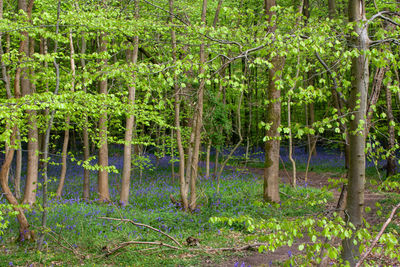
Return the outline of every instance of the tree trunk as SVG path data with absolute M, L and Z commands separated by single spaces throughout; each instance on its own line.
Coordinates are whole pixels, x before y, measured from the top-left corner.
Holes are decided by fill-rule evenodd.
M 369 48 L 368 25 L 364 24 L 366 20 L 365 13 L 365 2 L 362 0 L 349 0 L 349 22 L 364 23 L 354 25 L 354 31 L 358 34 L 350 40 L 350 47 L 357 47 L 360 51 L 360 55 L 352 59 L 352 85 L 350 93 L 349 106 L 353 118 L 349 124 L 350 158 L 348 176 L 348 186 L 346 216 L 346 221 L 351 222 L 357 229 L 362 225 L 364 202 L 365 166 L 365 138 L 367 99 L 369 80 L 369 60 L 365 53 Z M 348 261 L 352 267 L 356 262 L 356 258 L 359 254 L 358 246 L 353 244 L 354 236 L 343 241 L 343 251 L 342 256 L 344 261 Z
M 291 183 L 294 188 L 296 188 L 297 181 L 296 176 L 296 165 L 295 161 L 293 157 L 293 141 L 291 127 L 291 97 L 289 94 L 287 106 L 288 118 L 289 137 L 289 158 L 292 164 L 292 179 Z
M 394 150 L 396 139 L 395 141 L 395 137 L 394 118 L 392 108 L 392 93 L 389 86 L 386 86 L 386 100 L 387 110 L 388 132 L 389 136 L 388 143 L 389 141 L 388 147 L 389 155 L 387 159 L 386 169 L 387 173 L 387 177 L 391 176 L 396 174 L 396 158 L 394 154 Z
M 200 82 L 197 97 L 197 104 L 195 112 L 195 124 L 192 130 L 194 133 L 194 145 L 191 165 L 190 196 L 190 202 L 189 206 L 191 210 L 195 210 L 197 197 L 196 196 L 196 184 L 198 173 L 198 167 L 200 147 L 201 137 L 201 130 L 203 126 L 203 102 L 205 82 L 205 78 L 203 77 Z M 200 76 L 204 75 L 205 71 L 206 54 L 205 49 L 205 43 L 203 39 L 200 45 L 200 63 L 199 74 Z M 202 23 L 202 27 L 205 27 L 206 23 L 207 0 L 203 0 L 202 9 L 201 19 Z
M 309 137 L 308 148 L 308 152 L 313 156 L 317 156 L 316 146 L 317 138 L 315 135 L 308 135 Z M 308 115 L 309 113 L 308 122 L 308 126 L 312 128 L 315 121 L 315 112 L 314 103 L 310 103 L 308 106 Z
M 17 219 L 20 225 L 19 230 L 19 240 L 21 241 L 35 239 L 34 232 L 29 229 L 29 224 L 24 214 L 24 210 L 20 207 L 18 202 L 12 193 L 8 185 L 7 180 L 8 180 L 7 175 L 9 171 L 13 158 L 15 149 L 11 147 L 15 145 L 15 138 L 17 130 L 17 126 L 14 126 L 10 139 L 10 149 L 6 152 L 5 159 L 1 168 L 0 173 L 0 183 L 7 201 L 13 206 L 13 210 L 17 212 Z
M 133 128 L 135 123 L 133 114 L 131 114 L 126 116 L 126 128 L 125 132 L 124 153 L 123 167 L 121 184 L 120 203 L 123 206 L 129 204 L 129 195 L 131 172 L 131 161 Z M 132 66 L 133 70 L 138 58 L 138 53 L 139 37 L 135 36 L 134 38 L 132 50 L 128 50 L 127 53 L 128 60 Z M 136 88 L 134 84 L 128 86 L 128 100 L 133 112 L 135 102 Z M 138 0 L 135 0 L 135 18 L 138 19 L 139 12 L 138 9 Z M 134 71 L 132 74 L 132 79 L 135 80 L 136 76 Z
M 20 144 L 18 148 L 17 147 L 16 160 L 16 165 L 15 170 L 14 183 L 15 197 L 18 199 L 22 198 L 21 197 L 21 182 L 22 162 L 22 153 L 20 132 L 19 131 L 17 127 L 17 134 L 16 132 L 17 138 L 17 143 Z
M 83 156 L 84 162 L 88 160 L 90 156 L 90 148 L 88 131 L 87 127 L 88 123 L 88 118 L 86 114 L 84 116 L 85 123 L 83 129 L 83 150 L 84 154 Z M 83 198 L 84 200 L 88 200 L 90 196 L 90 172 L 89 170 L 85 168 L 84 170 L 83 187 Z M 82 36 L 81 38 L 82 42 L 81 49 L 81 53 L 83 56 L 86 52 L 86 40 L 84 35 L 82 32 Z M 84 71 L 86 66 L 84 57 L 81 57 L 81 66 Z M 85 82 L 83 79 L 83 90 L 86 94 L 87 90 L 87 89 L 85 85 L 84 86 Z
M 281 102 L 280 98 L 281 94 L 280 89 L 277 88 L 276 83 L 279 79 L 277 72 L 279 72 L 283 69 L 284 59 L 278 56 L 276 56 L 270 60 L 273 65 L 273 67 L 268 70 L 269 77 L 267 93 L 267 98 L 269 102 L 267 106 L 266 118 L 266 122 L 272 124 L 266 134 L 267 138 L 265 145 L 265 159 L 264 184 L 263 197 L 265 201 L 280 202 L 279 191 L 279 168 L 280 146 L 280 134 L 278 130 L 281 120 Z M 265 0 L 265 12 L 268 17 L 268 21 L 270 22 L 272 16 L 276 13 L 270 10 L 276 5 L 275 0 Z M 276 28 L 275 24 L 271 27 L 269 27 L 268 32 L 274 32 Z
M 98 184 L 99 202 L 106 202 L 110 201 L 109 189 L 108 180 L 108 172 L 105 167 L 108 167 L 108 151 L 107 128 L 107 107 L 104 107 L 104 112 L 100 115 L 99 124 L 99 143 L 98 161 L 100 168 L 98 172 Z M 107 95 L 108 84 L 107 81 L 107 77 L 102 77 L 99 83 L 99 93 L 102 94 Z M 107 42 L 105 39 L 103 33 L 100 36 L 100 43 L 99 52 L 104 54 L 107 50 Z M 107 63 L 107 59 L 103 58 L 103 64 L 106 65 Z
M 69 138 L 70 116 L 67 116 L 66 121 L 66 128 L 64 132 L 64 139 L 62 151 L 61 156 L 62 154 L 62 167 L 61 171 L 59 184 L 56 193 L 57 198 L 61 197 L 64 184 L 66 175 L 67 167 L 67 157 Z M 71 29 L 69 33 L 70 56 L 70 61 L 72 76 L 71 87 L 71 91 L 74 92 L 75 88 L 75 71 L 74 50 L 72 34 L 72 33 Z
M 36 118 L 37 112 L 32 110 L 27 111 L 28 116 L 28 159 L 27 166 L 26 183 L 23 203 L 31 205 L 36 201 L 36 194 L 38 174 L 38 154 L 39 150 L 38 143 L 38 132 Z M 33 93 L 28 76 L 28 68 L 21 69 L 17 66 L 15 82 L 16 86 L 15 91 L 15 97 L 19 97 L 22 92 L 23 96 Z M 19 59 L 24 61 L 23 57 L 29 57 L 30 53 L 29 44 L 29 37 L 27 32 L 23 32 L 24 38 L 20 43 L 20 47 L 19 51 L 22 55 Z M 34 0 L 31 0 L 28 5 L 26 0 L 18 0 L 18 10 L 24 10 L 30 19 Z M 32 51 L 34 47 L 31 44 Z
M 189 207 L 188 200 L 188 189 L 187 182 L 185 178 L 185 155 L 183 147 L 182 140 L 180 122 L 180 92 L 177 81 L 177 76 L 175 72 L 174 73 L 174 105 L 175 116 L 176 138 L 179 156 L 179 178 L 181 201 L 183 206 L 182 208 L 187 212 Z M 177 59 L 176 48 L 176 41 L 175 30 L 171 26 L 171 38 L 172 52 L 173 64 L 175 64 Z M 170 22 L 172 25 L 173 21 L 173 12 L 174 14 L 173 6 L 174 2 L 173 0 L 169 0 Z
M 211 143 L 211 139 L 210 139 L 207 145 L 206 156 L 206 179 L 208 179 L 210 175 L 210 157 Z
M 329 17 L 330 19 L 334 19 L 336 15 L 336 1 L 334 0 L 328 0 Z

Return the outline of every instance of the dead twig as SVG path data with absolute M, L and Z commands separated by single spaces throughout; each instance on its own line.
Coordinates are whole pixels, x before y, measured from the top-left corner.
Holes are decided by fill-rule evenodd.
M 142 223 L 133 222 L 135 221 L 129 219 L 125 219 L 121 218 L 122 219 L 117 218 L 103 217 L 99 217 L 99 219 L 111 220 L 116 221 L 128 222 L 136 226 L 148 228 L 149 229 L 159 233 L 167 237 L 180 247 L 182 247 L 182 246 L 176 239 L 164 232 L 159 229 L 153 227 Z
M 82 254 L 61 235 L 58 234 L 49 228 L 47 228 L 45 232 L 44 230 L 44 233 L 53 238 L 57 244 L 63 248 L 72 252 L 77 258 L 82 259 L 86 259 L 84 258 L 88 257 Z M 60 238 L 61 239 L 68 245 L 68 247 L 64 245 L 60 242 Z M 57 236 L 54 236 L 55 235 Z
M 398 208 L 400 208 L 400 203 L 398 203 L 392 210 L 390 215 L 375 238 L 371 245 L 363 254 L 360 258 L 355 267 L 357 267 L 361 266 L 364 261 L 371 252 L 383 234 L 385 230 L 389 224 L 392 220 Z
M 166 247 L 172 249 L 179 250 L 183 249 L 181 247 L 173 246 L 166 243 L 164 243 L 160 241 L 129 241 L 121 243 L 118 247 L 117 247 L 106 253 L 106 256 L 110 256 L 111 255 L 117 251 L 125 247 L 132 245 L 155 245 L 161 247 Z M 153 247 L 145 250 L 157 249 L 157 247 Z M 138 251 L 142 251 L 144 250 L 140 250 Z
M 193 250 L 197 250 L 214 251 L 242 251 L 251 249 L 260 247 L 261 246 L 266 246 L 269 244 L 263 243 L 256 243 L 254 244 L 250 244 L 239 247 L 233 247 L 217 248 L 199 249 L 191 249 Z

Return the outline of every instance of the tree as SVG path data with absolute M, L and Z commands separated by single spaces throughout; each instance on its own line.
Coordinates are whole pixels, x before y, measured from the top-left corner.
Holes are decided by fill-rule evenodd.
M 275 202 L 280 202 L 279 191 L 279 168 L 280 146 L 280 136 L 279 129 L 281 121 L 281 91 L 277 84 L 280 79 L 280 75 L 282 71 L 285 59 L 278 55 L 276 55 L 270 59 L 272 67 L 268 69 L 268 74 L 269 78 L 267 90 L 267 102 L 268 100 L 266 115 L 266 121 L 269 125 L 266 135 L 265 152 L 264 190 L 264 200 Z M 277 28 L 274 19 L 276 13 L 272 10 L 276 5 L 275 0 L 264 0 L 265 9 L 265 13 L 267 17 L 268 25 L 267 30 L 269 34 L 273 34 Z
M 364 201 L 365 171 L 365 135 L 367 103 L 367 98 L 369 83 L 369 62 L 368 53 L 370 41 L 368 35 L 368 26 L 366 19 L 365 1 L 361 0 L 349 0 L 349 21 L 352 25 L 355 33 L 350 40 L 350 45 L 356 48 L 357 54 L 352 60 L 352 69 L 351 67 L 352 80 L 349 103 L 349 107 L 351 114 L 348 133 L 349 135 L 350 151 L 348 177 L 348 188 L 346 212 L 347 221 L 351 222 L 358 229 L 362 224 Z M 352 266 L 356 264 L 356 258 L 359 253 L 358 246 L 353 243 L 354 235 L 352 238 L 343 240 L 343 259 L 349 261 Z
M 108 150 L 107 127 L 107 107 L 104 107 L 102 114 L 100 115 L 99 124 L 99 144 L 98 161 L 99 165 L 98 178 L 98 184 L 99 202 L 108 202 L 110 199 L 109 193 L 108 176 L 108 169 L 107 171 L 108 163 Z M 107 41 L 106 39 L 107 37 L 105 33 L 100 33 L 99 37 L 99 41 L 100 45 L 99 48 L 99 53 L 103 54 L 102 67 L 103 72 L 106 67 L 107 63 Z M 100 78 L 99 85 L 99 93 L 104 95 L 108 95 L 107 76 L 103 73 L 103 77 Z
M 125 133 L 124 154 L 124 158 L 121 182 L 120 204 L 124 205 L 128 204 L 129 200 L 129 192 L 131 173 L 131 164 L 132 156 L 131 158 L 132 148 L 132 140 L 134 124 L 135 123 L 133 114 L 127 116 L 126 121 Z M 127 61 L 132 65 L 132 69 L 134 69 L 138 58 L 139 36 L 134 36 L 132 47 L 127 50 Z M 128 87 L 128 100 L 130 105 L 134 108 L 136 92 L 135 84 L 130 84 Z M 139 11 L 138 0 L 135 0 L 135 19 L 139 19 Z M 135 72 L 133 72 L 132 77 L 133 81 L 135 81 Z

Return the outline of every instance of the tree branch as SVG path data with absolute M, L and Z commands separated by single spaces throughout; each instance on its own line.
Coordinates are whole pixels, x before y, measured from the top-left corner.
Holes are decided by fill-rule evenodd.
M 393 218 L 395 214 L 397 209 L 400 208 L 400 203 L 398 203 L 392 210 L 390 215 L 386 222 L 384 224 L 372 243 L 370 247 L 366 250 L 360 258 L 360 259 L 355 266 L 356 267 L 357 267 L 361 266 L 364 261 L 371 252 L 381 237 L 387 227 Z
M 182 247 L 182 246 L 176 239 L 164 232 L 158 229 L 148 225 L 140 223 L 134 222 L 133 220 L 127 219 L 122 219 L 106 217 L 99 217 L 99 219 L 111 220 L 118 221 L 128 222 L 136 226 L 139 226 L 147 228 L 159 233 L 169 238 L 170 239 L 180 247 Z
M 337 90 L 338 87 L 336 79 L 331 71 L 325 62 L 323 61 L 318 52 L 315 52 L 315 54 L 318 60 L 323 66 L 327 72 L 328 72 L 331 77 L 333 81 L 333 88 L 335 92 L 339 95 L 343 102 L 347 105 L 347 102 L 345 98 L 342 93 Z
M 398 15 L 399 17 L 400 13 L 399 12 L 387 11 L 381 11 L 374 15 L 367 21 L 368 23 L 371 22 L 377 18 L 380 18 L 393 24 L 397 26 L 400 26 L 400 24 L 387 17 L 383 16 L 386 14 L 391 15 Z

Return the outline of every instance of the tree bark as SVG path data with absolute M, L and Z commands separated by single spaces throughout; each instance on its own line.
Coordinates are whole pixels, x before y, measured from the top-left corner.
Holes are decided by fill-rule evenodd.
M 336 15 L 336 1 L 334 0 L 328 0 L 328 4 L 329 16 L 330 19 L 334 19 Z
M 86 114 L 84 114 L 84 117 L 85 123 L 83 127 L 83 152 L 84 152 L 83 156 L 84 162 L 88 160 L 90 156 L 90 148 L 88 131 L 87 127 L 88 123 L 88 118 Z M 83 187 L 83 198 L 84 200 L 88 200 L 90 196 L 90 172 L 89 170 L 85 168 L 84 170 Z M 82 33 L 81 42 L 81 53 L 83 56 L 86 52 L 86 40 L 84 34 L 85 33 Z M 86 63 L 84 57 L 81 57 L 81 64 L 83 71 L 85 71 Z M 85 80 L 83 80 L 83 90 L 86 94 L 87 90 L 87 89 L 85 85 Z
M 5 159 L 1 168 L 0 173 L 0 183 L 7 201 L 13 206 L 13 210 L 17 212 L 17 219 L 20 225 L 19 230 L 19 240 L 21 241 L 35 239 L 34 232 L 30 230 L 28 221 L 24 214 L 24 210 L 20 207 L 18 202 L 12 193 L 9 187 L 7 182 L 8 178 L 7 178 L 14 154 L 15 149 L 13 147 L 15 144 L 15 138 L 17 130 L 17 126 L 14 126 L 11 134 L 10 141 L 10 149 L 6 152 Z
M 179 87 L 177 83 L 177 76 L 174 71 L 174 107 L 175 115 L 174 119 L 176 130 L 176 138 L 179 156 L 179 178 L 181 201 L 183 206 L 182 208 L 187 212 L 189 207 L 188 200 L 188 189 L 187 182 L 185 178 L 185 155 L 182 140 L 180 122 L 180 92 Z M 172 52 L 173 64 L 175 64 L 177 59 L 176 48 L 176 38 L 175 31 L 171 26 L 171 38 Z M 173 21 L 173 8 L 174 2 L 173 0 L 169 0 L 170 22 L 172 25 Z
M 122 177 L 120 199 L 120 204 L 123 206 L 129 204 L 129 195 L 131 172 L 131 164 L 132 142 L 133 130 L 135 122 L 134 114 L 129 114 L 126 119 L 125 139 L 124 146 L 124 155 Z M 133 67 L 137 63 L 138 53 L 139 37 L 135 35 L 132 50 L 127 51 L 128 60 Z M 128 86 L 128 100 L 133 112 L 135 102 L 136 88 L 134 84 Z M 139 15 L 138 4 L 138 0 L 135 0 L 135 18 L 138 19 Z M 132 76 L 133 82 L 137 76 L 133 71 Z
M 281 122 L 281 101 L 280 99 L 281 93 L 279 88 L 277 88 L 276 83 L 279 79 L 277 72 L 279 72 L 283 69 L 284 59 L 278 56 L 269 59 L 274 66 L 268 70 L 269 78 L 267 91 L 266 95 L 269 102 L 267 106 L 266 115 L 266 122 L 271 124 L 269 129 L 266 134 L 267 138 L 265 145 L 264 186 L 263 195 L 264 201 L 280 202 L 279 189 L 279 168 L 280 146 L 280 135 L 278 128 Z M 265 0 L 265 13 L 269 22 L 271 21 L 271 17 L 276 13 L 270 10 L 276 4 L 275 0 Z M 268 32 L 274 32 L 276 28 L 276 24 L 271 27 L 268 27 Z
M 395 137 L 394 119 L 392 107 L 392 93 L 389 86 L 386 86 L 386 100 L 387 110 L 388 132 L 389 136 L 388 143 L 388 147 L 389 155 L 387 159 L 386 169 L 387 173 L 387 177 L 391 176 L 396 174 L 396 158 L 394 154 L 394 149 L 396 140 Z
M 352 59 L 352 66 L 351 70 L 353 79 L 350 93 L 349 106 L 351 114 L 348 133 L 349 133 L 350 151 L 348 178 L 348 186 L 346 216 L 346 221 L 350 222 L 358 229 L 362 224 L 364 201 L 365 167 L 365 144 L 367 100 L 369 81 L 369 59 L 364 53 L 369 50 L 368 26 L 366 23 L 365 2 L 362 0 L 349 0 L 349 21 L 359 23 L 354 25 L 354 30 L 358 35 L 350 39 L 350 46 L 358 48 L 361 54 Z M 358 246 L 353 244 L 354 236 L 343 241 L 342 259 L 349 262 L 353 267 L 359 254 Z
M 64 184 L 66 175 L 67 167 L 67 155 L 68 151 L 69 135 L 70 120 L 70 116 L 68 115 L 65 122 L 66 126 L 66 128 L 64 132 L 64 139 L 62 151 L 61 156 L 62 154 L 62 163 L 61 161 L 62 166 L 59 183 L 56 193 L 57 198 L 61 197 Z M 72 76 L 71 87 L 71 91 L 74 92 L 75 88 L 75 71 L 74 48 L 72 35 L 72 31 L 70 30 L 69 34 L 70 56 L 70 61 Z
M 197 95 L 197 104 L 195 114 L 195 124 L 193 130 L 195 138 L 194 139 L 194 145 L 191 165 L 190 196 L 190 202 L 189 206 L 191 210 L 195 210 L 197 197 L 196 196 L 196 185 L 198 173 L 198 167 L 200 147 L 201 137 L 201 131 L 203 124 L 203 103 L 205 82 L 205 78 L 202 76 L 200 83 Z M 206 61 L 205 42 L 203 37 L 200 46 L 200 63 L 199 74 L 200 76 L 204 75 L 205 71 L 204 65 Z M 206 23 L 207 0 L 203 0 L 201 18 L 202 23 L 202 27 L 205 27 Z
M 100 168 L 98 172 L 98 184 L 99 202 L 106 202 L 110 201 L 109 189 L 108 180 L 108 172 L 105 167 L 108 167 L 108 151 L 107 128 L 107 107 L 104 107 L 104 112 L 100 115 L 99 124 L 99 143 L 98 161 Z M 99 83 L 99 93 L 102 94 L 107 95 L 108 84 L 107 81 L 107 77 L 102 77 Z M 103 33 L 100 36 L 100 43 L 99 52 L 104 54 L 107 50 L 107 42 Z M 107 59 L 103 59 L 104 66 L 107 65 Z
M 29 110 L 27 111 L 28 117 L 28 156 L 26 180 L 26 184 L 24 194 L 24 203 L 31 205 L 36 201 L 36 194 L 38 174 L 38 161 L 39 159 L 38 154 L 39 150 L 38 143 L 38 132 L 36 118 L 36 111 Z M 33 93 L 31 89 L 31 84 L 28 78 L 29 69 L 17 67 L 15 81 L 15 97 L 19 98 L 21 94 L 24 96 Z M 20 43 L 19 54 L 20 52 L 20 60 L 23 60 L 23 57 L 29 57 L 30 53 L 29 36 L 27 32 L 23 32 L 22 35 L 24 36 Z M 25 0 L 18 0 L 18 9 L 23 11 L 27 14 L 29 19 L 30 19 L 32 11 L 34 0 L 29 1 L 29 3 Z M 32 44 L 31 47 L 33 51 Z
M 210 175 L 210 157 L 211 143 L 211 139 L 210 139 L 207 144 L 206 157 L 206 179 L 208 179 Z

